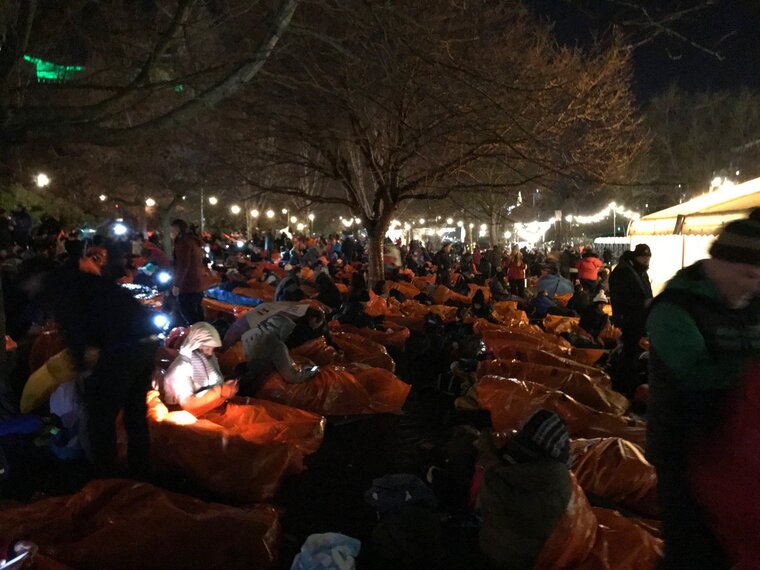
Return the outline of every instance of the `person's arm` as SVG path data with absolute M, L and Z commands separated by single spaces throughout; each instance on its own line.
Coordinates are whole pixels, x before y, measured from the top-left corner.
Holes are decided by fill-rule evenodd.
M 237 393 L 238 387 L 238 380 L 230 380 L 223 384 L 214 386 L 197 394 L 192 394 L 180 400 L 180 406 L 185 410 L 197 417 L 199 417 L 223 404 L 227 399 L 231 398 Z
M 694 321 L 687 311 L 671 303 L 663 301 L 652 309 L 647 322 L 651 345 L 658 355 L 678 379 L 677 389 L 687 391 L 725 390 L 731 388 L 745 362 L 739 359 L 718 359 L 708 352 L 705 342 Z

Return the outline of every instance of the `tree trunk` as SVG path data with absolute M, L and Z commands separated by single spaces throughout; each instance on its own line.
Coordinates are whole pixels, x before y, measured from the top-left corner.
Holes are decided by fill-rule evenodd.
M 166 211 L 161 216 L 161 225 L 160 223 L 162 245 L 166 254 L 171 257 L 173 253 L 173 243 L 170 235 L 171 225 L 178 201 L 176 196 L 169 205 Z
M 383 237 L 385 232 L 381 229 L 376 228 L 373 230 L 368 230 L 368 276 L 369 286 L 372 287 L 378 282 L 384 280 L 383 247 Z

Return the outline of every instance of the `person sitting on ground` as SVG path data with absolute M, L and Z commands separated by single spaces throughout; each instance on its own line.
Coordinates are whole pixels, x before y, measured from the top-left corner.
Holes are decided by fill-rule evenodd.
M 342 296 L 340 292 L 328 274 L 324 273 L 320 273 L 316 279 L 316 284 L 319 291 L 317 298 L 317 300 L 334 310 L 339 308 L 341 306 Z
M 609 301 L 604 291 L 600 289 L 595 296 L 592 303 L 580 313 L 581 317 L 579 325 L 582 329 L 589 333 L 596 340 L 601 333 L 609 324 L 609 319 L 608 315 L 604 313 L 603 308 Z
M 482 290 L 477 290 L 474 295 L 472 301 L 472 313 L 474 317 L 486 319 L 488 322 L 495 323 L 501 322 L 493 315 L 491 304 L 486 302 L 484 294 Z
M 216 408 L 236 394 L 238 385 L 236 380 L 225 381 L 213 350 L 222 345 L 219 334 L 212 325 L 206 322 L 198 322 L 190 327 L 177 356 L 168 369 L 163 381 L 162 399 L 167 406 L 176 405 L 198 417 Z
M 284 267 L 286 275 L 281 279 L 276 288 L 274 298 L 274 302 L 289 301 L 299 301 L 304 298 L 304 294 L 300 286 L 300 281 L 298 275 L 298 269 L 292 265 L 288 264 Z
M 574 288 L 572 282 L 558 275 L 557 269 L 554 264 L 544 264 L 541 268 L 541 275 L 535 286 L 536 292 L 545 291 L 552 300 L 555 295 L 568 294 L 574 294 Z
M 575 281 L 575 292 L 572 298 L 568 301 L 567 308 L 581 314 L 590 306 L 592 305 L 592 297 L 588 290 L 583 287 L 582 283 L 578 280 Z
M 479 439 L 480 455 L 479 462 L 484 471 L 478 498 L 482 519 L 479 541 L 482 551 L 498 568 L 527 569 L 532 568 L 545 543 L 565 513 L 572 494 L 572 488 L 569 470 L 570 456 L 568 432 L 561 418 L 553 412 L 543 409 L 534 413 L 513 435 L 501 449 L 497 449 L 490 432 L 484 431 Z
M 489 285 L 491 296 L 494 301 L 506 301 L 511 299 L 511 296 L 505 282 L 506 274 L 500 270 L 494 277 L 489 280 Z

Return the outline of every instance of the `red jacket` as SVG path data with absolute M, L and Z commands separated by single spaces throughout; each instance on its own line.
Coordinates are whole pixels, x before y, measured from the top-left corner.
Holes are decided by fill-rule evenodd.
M 598 271 L 603 266 L 603 262 L 595 255 L 586 255 L 575 265 L 578 270 L 578 278 L 586 280 L 595 281 L 598 279 Z
M 174 244 L 174 268 L 173 285 L 179 288 L 180 293 L 198 293 L 204 290 L 204 281 L 205 269 L 203 262 L 204 255 L 200 238 L 196 235 L 187 233 L 177 237 Z
M 524 261 L 517 263 L 510 260 L 507 266 L 507 278 L 510 280 L 520 280 L 525 279 L 526 275 L 526 265 Z

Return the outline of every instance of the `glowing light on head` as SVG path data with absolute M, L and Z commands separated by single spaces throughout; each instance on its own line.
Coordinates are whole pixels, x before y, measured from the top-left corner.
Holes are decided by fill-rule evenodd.
M 275 214 L 276 213 L 272 210 L 270 209 L 266 211 L 266 217 L 269 219 L 273 218 Z
M 260 214 L 260 212 L 256 209 L 252 209 L 250 212 L 251 217 L 256 218 L 258 218 Z
M 145 201 L 145 205 L 148 207 L 153 207 L 156 205 L 156 201 L 155 200 L 151 198 L 147 198 Z
M 107 196 L 103 194 L 102 193 L 99 197 L 99 199 L 102 203 L 103 202 L 107 200 Z
M 212 196 L 208 199 L 210 205 L 215 205 L 218 203 L 218 199 L 216 197 Z
M 240 206 L 235 204 L 230 207 L 230 210 L 233 215 L 237 215 L 241 212 L 241 208 Z
M 292 223 L 296 223 L 297 221 L 297 217 L 295 216 L 291 216 L 290 218 L 290 222 Z
M 128 230 L 126 226 L 122 223 L 116 223 L 113 227 L 113 231 L 115 235 L 120 236 L 124 235 L 126 234 Z
M 50 179 L 47 174 L 41 173 L 40 173 L 35 176 L 35 182 L 38 187 L 42 188 L 48 186 L 50 183 Z
M 153 318 L 153 324 L 159 329 L 164 330 L 170 325 L 170 320 L 168 316 L 162 313 L 157 313 Z
M 171 281 L 172 277 L 170 273 L 166 271 L 160 271 L 157 275 L 157 281 L 161 284 L 165 284 Z
M 452 225 L 454 221 L 453 218 L 450 217 L 446 219 L 446 222 L 448 225 Z

